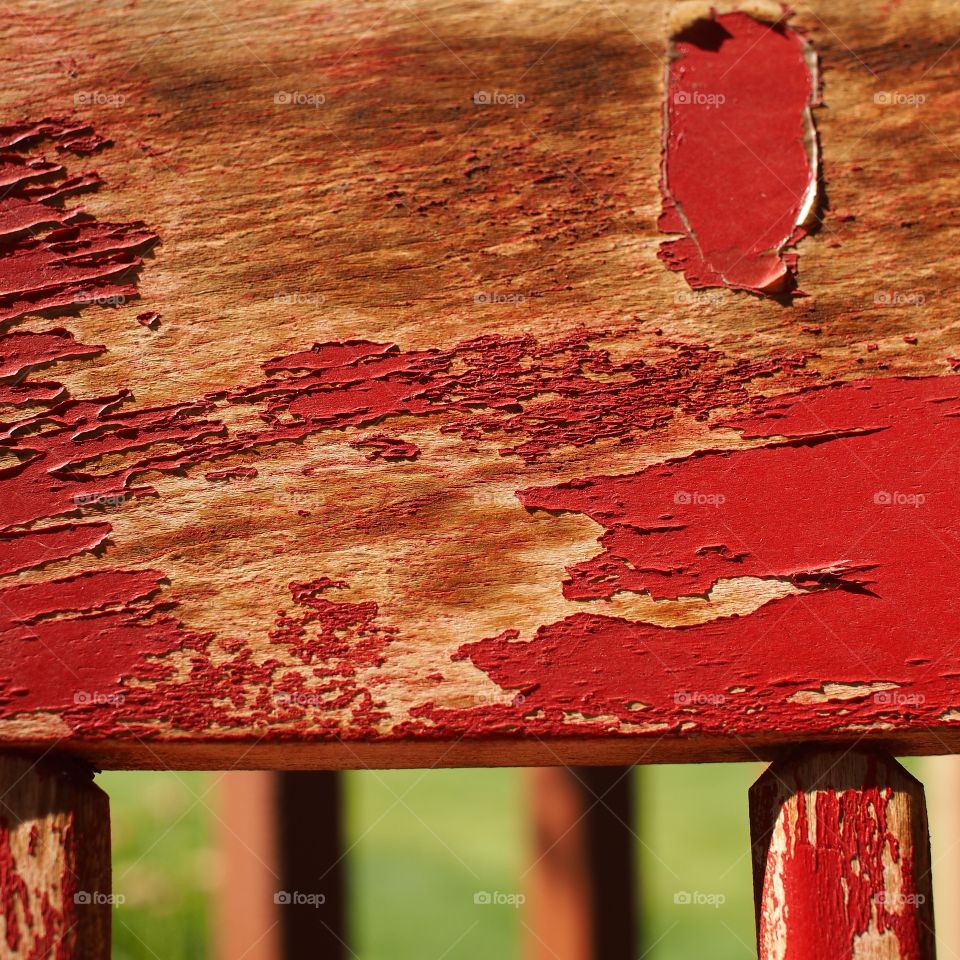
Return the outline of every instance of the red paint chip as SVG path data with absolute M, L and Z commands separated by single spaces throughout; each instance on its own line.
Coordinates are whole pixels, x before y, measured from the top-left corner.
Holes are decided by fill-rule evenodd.
M 692 288 L 720 286 L 776 295 L 796 292 L 794 273 L 796 255 L 783 253 L 806 233 L 804 225 L 813 214 L 817 192 L 817 145 L 811 110 L 817 94 L 816 60 L 807 41 L 784 23 L 764 23 L 742 13 L 730 13 L 696 21 L 676 36 L 666 84 L 665 139 L 662 173 L 663 208 L 659 222 L 661 232 L 682 235 L 662 244 L 658 255 L 671 269 L 682 271 Z

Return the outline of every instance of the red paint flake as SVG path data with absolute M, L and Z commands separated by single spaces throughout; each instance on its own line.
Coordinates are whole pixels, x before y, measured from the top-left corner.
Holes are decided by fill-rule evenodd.
M 633 443 L 645 432 L 668 424 L 678 411 L 702 420 L 717 407 L 740 407 L 747 399 L 749 382 L 779 374 L 805 380 L 815 375 L 803 373 L 807 354 L 776 354 L 754 360 L 732 359 L 703 345 L 662 340 L 662 357 L 654 362 L 639 356 L 614 361 L 609 352 L 590 343 L 605 335 L 579 331 L 555 341 L 539 341 L 531 336 L 485 336 L 461 343 L 450 349 L 402 352 L 395 344 L 353 345 L 354 357 L 336 366 L 328 360 L 302 374 L 230 392 L 232 402 L 264 401 L 275 438 L 291 438 L 318 430 L 371 426 L 390 416 L 410 415 L 456 417 L 440 428 L 469 440 L 500 438 L 513 443 L 500 451 L 532 462 L 541 460 L 560 447 L 589 445 L 605 439 Z M 308 362 L 314 350 L 265 364 L 269 370 L 287 370 Z
M 960 357 L 948 357 L 947 360 L 952 370 L 955 371 L 960 370 Z
M 397 462 L 405 460 L 416 460 L 422 451 L 416 444 L 382 434 L 372 434 L 351 443 L 350 446 L 357 449 L 367 449 L 371 451 L 365 458 L 369 461 L 382 460 L 388 462 Z
M 918 337 L 915 335 L 909 334 L 911 335 L 904 335 L 903 339 L 905 343 L 912 345 L 918 344 Z
M 157 237 L 141 223 L 114 224 L 81 217 L 83 211 L 50 204 L 80 190 L 96 188 L 101 181 L 94 172 L 68 178 L 63 167 L 40 156 L 25 156 L 10 151 L 31 147 L 39 138 L 52 138 L 60 148 L 78 152 L 92 152 L 109 142 L 95 135 L 90 127 L 56 119 L 21 123 L 0 128 L 0 152 L 0 178 L 0 232 L 10 247 L 0 261 L 0 324 L 39 310 L 97 303 L 113 305 L 136 295 L 135 276 L 142 263 L 141 253 L 156 244 Z
M 137 321 L 142 325 L 154 330 L 159 328 L 161 316 L 159 312 L 154 310 L 148 311 L 137 314 Z
M 461 652 L 506 690 L 526 693 L 528 711 L 539 711 L 537 722 L 555 730 L 569 711 L 636 721 L 666 721 L 672 728 L 694 718 L 702 730 L 729 735 L 759 726 L 785 731 L 836 730 L 839 719 L 833 709 L 790 702 L 790 695 L 830 682 L 853 684 L 880 681 L 897 684 L 896 697 L 865 694 L 843 702 L 848 723 L 904 722 L 931 725 L 956 705 L 960 666 L 956 637 L 960 600 L 945 570 L 952 570 L 959 537 L 955 519 L 960 513 L 960 394 L 952 378 L 865 380 L 758 402 L 755 412 L 729 422 L 745 436 L 769 440 L 758 449 L 697 454 L 626 477 L 598 477 L 520 492 L 526 507 L 586 514 L 605 528 L 597 557 L 572 567 L 563 591 L 569 599 L 606 598 L 624 590 L 665 598 L 708 593 L 719 579 L 749 576 L 789 581 L 804 592 L 768 603 L 747 617 L 718 619 L 698 626 L 667 628 L 584 612 L 540 628 L 531 640 L 510 633 L 464 646 Z M 676 698 L 692 690 L 701 698 L 693 718 Z
M 68 558 L 81 552 L 94 550 L 103 544 L 112 528 L 108 522 L 51 525 L 32 530 L 0 530 L 0 576 L 31 568 L 35 568 L 54 561 Z
M 105 347 L 79 344 L 68 331 L 61 327 L 40 333 L 25 331 L 14 332 L 0 338 L 0 380 L 18 377 L 60 360 L 95 357 L 104 351 Z
M 784 255 L 783 248 L 795 245 L 806 232 L 803 226 L 818 181 L 810 110 L 817 93 L 807 42 L 784 22 L 764 23 L 744 13 L 729 13 L 698 20 L 674 39 L 674 56 L 668 68 L 665 142 L 662 175 L 663 210 L 658 224 L 662 232 L 683 236 L 663 243 L 658 254 L 670 269 L 683 271 L 692 288 L 723 286 L 760 293 L 784 294 L 795 290 L 795 255 Z

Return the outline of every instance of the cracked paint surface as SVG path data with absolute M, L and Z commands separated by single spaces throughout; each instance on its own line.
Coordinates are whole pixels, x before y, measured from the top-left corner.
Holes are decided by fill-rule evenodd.
M 466 646 L 461 651 L 506 689 L 524 691 L 527 706 L 559 718 L 573 712 L 635 721 L 655 719 L 678 725 L 691 718 L 699 730 L 746 730 L 760 722 L 780 730 L 829 731 L 842 723 L 933 722 L 955 701 L 960 665 L 957 629 L 960 600 L 950 579 L 943 576 L 959 540 L 960 497 L 952 480 L 960 466 L 960 389 L 952 379 L 890 379 L 836 385 L 757 402 L 755 411 L 727 422 L 746 436 L 764 438 L 764 445 L 748 451 L 702 453 L 627 477 L 598 477 L 520 493 L 527 508 L 587 513 L 605 528 L 597 557 L 572 569 L 563 590 L 571 599 L 606 599 L 621 591 L 648 592 L 656 599 L 706 592 L 721 579 L 747 576 L 790 581 L 802 590 L 767 604 L 747 617 L 725 618 L 694 626 L 667 628 L 585 613 L 543 627 L 529 640 L 506 635 Z M 821 681 L 851 684 L 872 680 L 894 684 L 895 691 L 865 691 L 833 709 L 797 710 L 790 697 Z
M 77 144 L 47 121 L 6 128 L 14 178 L 0 209 L 33 226 L 9 231 L 0 265 L 4 325 L 0 334 L 1 574 L 0 719 L 53 714 L 74 737 L 245 736 L 268 730 L 275 740 L 566 734 L 827 730 L 886 722 L 930 724 L 952 707 L 960 660 L 949 648 L 957 604 L 942 577 L 946 546 L 955 542 L 958 392 L 951 378 L 824 383 L 802 350 L 742 358 L 695 340 L 656 336 L 647 350 L 611 350 L 623 329 L 545 337 L 508 332 L 427 348 L 358 338 L 332 341 L 262 360 L 260 377 L 167 405 L 141 406 L 128 390 L 85 397 L 58 379 L 57 364 L 95 362 L 110 347 L 79 342 L 60 313 L 37 330 L 11 329 L 32 312 L 92 308 L 112 296 L 134 296 L 143 255 L 157 236 L 143 223 L 105 223 L 62 204 L 62 186 L 77 181 L 38 153 L 38 137 Z M 338 570 L 308 570 L 270 602 L 277 610 L 266 638 L 191 627 L 163 558 L 134 569 L 112 562 L 113 538 L 123 512 L 162 497 L 162 477 L 197 475 L 219 491 L 242 490 L 261 479 L 271 448 L 319 436 L 340 437 L 347 461 L 374 461 L 384 471 L 430 467 L 422 434 L 467 445 L 494 444 L 497 456 L 531 470 L 561 466 L 568 451 L 606 444 L 643 451 L 654 436 L 680 422 L 725 429 L 736 450 L 702 452 L 620 476 L 595 475 L 516 490 L 516 508 L 588 517 L 598 527 L 597 555 L 571 565 L 557 589 L 571 615 L 541 625 L 532 637 L 513 631 L 474 640 L 432 662 L 401 707 L 386 695 L 409 640 L 373 600 L 354 597 Z M 686 627 L 667 627 L 607 614 L 605 604 L 640 595 L 659 602 L 711 597 L 729 581 L 774 581 L 783 594 L 742 617 L 715 616 Z M 488 704 L 451 707 L 440 698 L 451 664 L 465 666 L 495 695 Z M 793 697 L 826 684 L 844 692 L 837 702 L 802 704 Z M 304 546 L 325 532 L 297 522 L 310 511 L 291 509 L 287 521 Z M 66 576 L 43 568 L 82 556 L 89 566 Z M 178 541 L 202 540 L 203 529 L 183 525 Z M 428 511 L 436 504 L 426 497 L 403 508 Z M 75 189 L 100 183 L 92 172 Z M 377 538 L 376 518 L 364 534 Z

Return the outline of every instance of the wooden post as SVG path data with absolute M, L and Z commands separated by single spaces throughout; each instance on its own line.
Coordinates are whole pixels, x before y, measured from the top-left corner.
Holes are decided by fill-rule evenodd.
M 56 958 L 66 960 L 109 960 L 111 945 L 111 911 L 115 900 L 111 888 L 109 799 L 94 783 L 90 769 L 76 762 L 48 759 L 37 761 L 20 755 L 2 754 L 0 758 L 0 955 L 9 960 L 33 958 Z
M 635 956 L 635 904 L 632 777 L 625 767 L 550 767 L 530 770 L 528 777 L 529 801 L 534 839 L 533 862 L 526 874 L 529 903 L 525 914 L 526 956 L 534 960 L 633 960 Z
M 934 960 L 933 909 L 927 819 L 922 785 L 888 754 L 877 751 L 833 749 L 802 751 L 772 763 L 749 791 L 759 960 Z
M 223 960 L 289 960 L 314 955 L 335 960 L 346 955 L 341 786 L 342 778 L 333 771 L 311 772 L 235 772 L 224 777 L 219 790 L 218 813 L 218 847 L 221 855 L 223 877 L 217 900 L 216 955 Z

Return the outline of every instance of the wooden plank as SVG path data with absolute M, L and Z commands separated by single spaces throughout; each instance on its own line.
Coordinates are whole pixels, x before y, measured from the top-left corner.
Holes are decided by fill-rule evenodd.
M 935 954 L 929 841 L 923 786 L 900 765 L 884 753 L 849 749 L 807 752 L 772 763 L 749 791 L 759 952 L 760 960 L 849 960 L 860 957 L 895 958 L 899 960 L 933 960 Z
M 798 136 L 773 136 L 748 102 L 760 65 L 736 22 L 724 19 L 716 51 L 670 35 L 708 8 L 649 0 L 283 3 L 272 0 L 183 4 L 17 0 L 0 28 L 0 52 L 12 68 L 0 96 L 4 146 L 0 274 L 0 678 L 0 743 L 37 748 L 57 743 L 103 766 L 296 767 L 639 762 L 772 756 L 781 743 L 863 737 L 906 753 L 959 750 L 957 596 L 951 579 L 960 511 L 957 286 L 955 15 L 946 2 L 799 3 L 788 27 L 761 30 L 759 47 L 783 67 L 754 104 L 793 117 Z M 722 161 L 763 150 L 734 196 L 777 187 L 784 152 L 801 143 L 796 36 L 817 52 L 824 105 L 815 107 L 820 215 L 783 252 L 807 297 L 688 285 L 716 281 L 724 238 L 714 230 L 703 272 L 686 270 L 673 233 L 660 233 L 663 115 L 704 108 Z M 723 91 L 679 88 L 677 60 L 693 55 Z M 690 229 L 724 213 L 722 189 L 707 192 Z M 673 168 L 668 201 L 692 202 Z M 782 170 L 803 183 L 807 154 Z M 767 288 L 741 271 L 728 284 Z
M 532 862 L 523 875 L 528 889 L 524 926 L 525 956 L 535 960 L 624 960 L 636 957 L 636 909 L 638 901 L 634 870 L 633 785 L 629 767 L 550 767 L 531 770 L 528 776 L 529 805 L 534 841 Z
M 225 960 L 242 956 L 248 960 L 281 960 L 316 953 L 332 960 L 346 956 L 345 879 L 341 786 L 339 775 L 325 771 L 300 772 L 243 772 L 227 774 L 218 790 L 217 831 L 223 874 L 217 897 L 217 925 L 214 933 L 217 955 Z
M 111 947 L 111 915 L 116 899 L 111 888 L 109 800 L 95 784 L 88 768 L 68 761 L 38 760 L 18 755 L 0 755 L 0 940 L 3 956 L 12 960 L 45 957 L 109 960 Z

